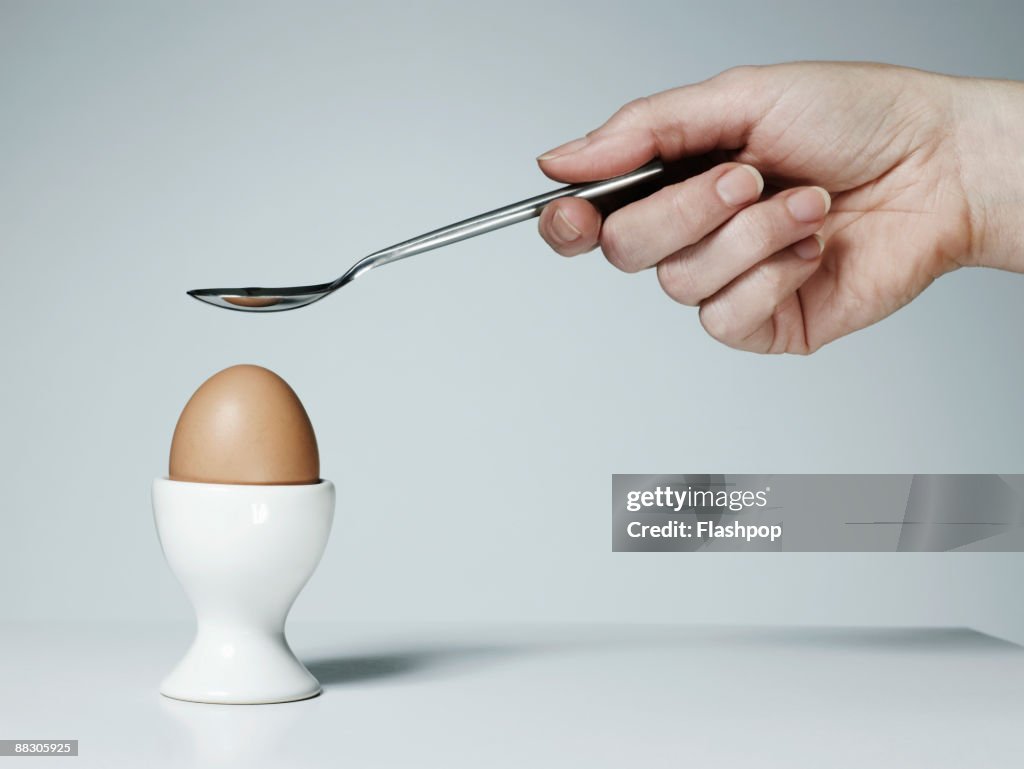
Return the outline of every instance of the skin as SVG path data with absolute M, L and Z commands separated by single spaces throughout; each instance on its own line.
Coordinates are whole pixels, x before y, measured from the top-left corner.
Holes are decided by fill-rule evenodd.
M 605 221 L 587 201 L 571 198 L 548 205 L 540 219 L 540 234 L 556 252 L 571 257 L 599 246 L 613 265 L 628 273 L 653 268 L 665 293 L 680 303 L 699 307 L 700 322 L 712 337 L 734 348 L 763 353 L 809 354 L 837 338 L 877 322 L 911 301 L 938 277 L 963 266 L 988 266 L 1024 273 L 1024 156 L 1019 147 L 1020 126 L 1024 124 L 1024 83 L 950 77 L 880 64 L 797 63 L 729 70 L 705 82 L 660 93 L 626 104 L 596 131 L 538 157 L 543 173 L 564 183 L 586 181 L 623 174 L 658 156 L 667 161 L 701 155 L 729 160 L 612 213 Z

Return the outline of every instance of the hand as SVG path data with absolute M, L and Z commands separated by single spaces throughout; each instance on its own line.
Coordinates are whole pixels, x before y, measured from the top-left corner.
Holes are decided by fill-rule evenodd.
M 540 234 L 559 254 L 576 255 L 600 245 L 610 263 L 628 273 L 654 267 L 664 292 L 683 304 L 699 306 L 701 322 L 710 335 L 732 347 L 759 352 L 809 353 L 839 337 L 878 321 L 912 300 L 937 277 L 966 264 L 985 264 L 1024 271 L 1024 155 L 1019 148 L 1019 126 L 1024 124 L 1024 87 L 1017 83 L 953 78 L 915 70 L 871 64 L 801 63 L 733 69 L 702 83 L 671 90 L 627 104 L 599 129 L 538 158 L 545 175 L 566 182 L 588 181 L 626 173 L 658 155 L 665 161 L 724 152 L 729 161 L 612 213 L 605 221 L 589 202 L 569 197 L 546 207 L 540 219 Z

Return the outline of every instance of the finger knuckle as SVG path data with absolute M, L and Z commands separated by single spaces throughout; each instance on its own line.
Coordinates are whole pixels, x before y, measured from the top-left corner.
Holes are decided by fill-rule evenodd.
M 640 97 L 628 102 L 618 109 L 612 119 L 616 124 L 633 125 L 646 122 L 650 114 L 651 108 L 650 97 Z
M 777 238 L 772 221 L 766 216 L 763 210 L 742 219 L 742 226 L 737 233 L 735 247 L 762 259 L 769 256 L 777 250 Z
M 756 72 L 760 68 L 754 65 L 737 65 L 724 70 L 711 79 L 723 84 L 730 84 L 749 80 Z
M 751 277 L 761 295 L 774 298 L 777 302 L 780 298 L 783 290 L 783 278 L 780 270 L 769 261 L 761 261 L 750 269 Z
M 702 220 L 708 218 L 697 211 L 692 196 L 684 185 L 677 185 L 665 191 L 668 203 L 674 223 L 676 235 L 676 239 L 680 245 L 685 246 L 691 245 L 699 240 L 703 226 Z
M 690 277 L 690 269 L 686 259 L 679 257 L 673 257 L 662 261 L 657 265 L 656 272 L 659 283 L 663 291 L 670 297 L 681 304 L 689 306 L 697 306 L 703 297 L 699 296 L 693 281 Z
M 731 345 L 737 344 L 741 340 L 737 326 L 735 313 L 731 310 L 730 303 L 726 299 L 721 298 L 705 302 L 700 305 L 699 318 L 701 325 L 710 336 L 720 342 Z

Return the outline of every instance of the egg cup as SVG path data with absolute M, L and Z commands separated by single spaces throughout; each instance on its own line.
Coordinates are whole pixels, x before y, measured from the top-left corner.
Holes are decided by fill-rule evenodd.
M 299 485 L 243 485 L 182 482 L 159 478 L 154 481 L 152 495 L 156 528 L 165 557 L 195 609 L 198 630 L 189 651 L 160 686 L 161 694 L 175 699 L 218 704 L 262 704 L 301 700 L 320 694 L 320 684 L 295 656 L 285 639 L 284 623 L 294 601 L 314 571 L 326 547 L 334 514 L 335 488 L 330 481 Z

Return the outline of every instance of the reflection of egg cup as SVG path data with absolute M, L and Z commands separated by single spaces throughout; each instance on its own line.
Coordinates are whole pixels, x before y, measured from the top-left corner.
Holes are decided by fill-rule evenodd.
M 166 558 L 193 605 L 197 620 L 197 634 L 188 652 L 161 685 L 161 694 L 177 699 L 224 704 L 251 704 L 294 701 L 314 696 L 321 691 L 317 681 L 293 654 L 284 635 L 285 619 L 296 597 L 315 570 L 327 543 L 333 517 L 335 490 L 329 481 L 303 485 L 242 485 L 198 483 L 156 479 L 153 486 L 153 505 L 158 534 Z

